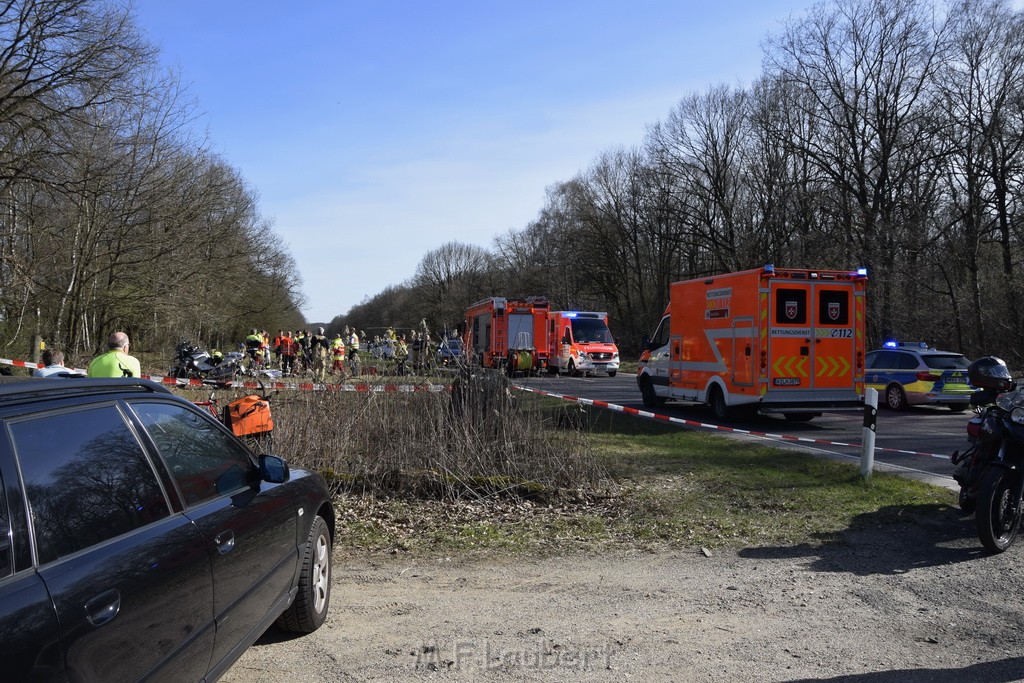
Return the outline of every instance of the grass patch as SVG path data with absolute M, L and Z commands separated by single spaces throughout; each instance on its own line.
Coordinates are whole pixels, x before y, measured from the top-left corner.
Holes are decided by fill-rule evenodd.
M 865 524 L 884 525 L 928 518 L 955 504 L 955 495 L 948 490 L 895 476 L 875 473 L 870 482 L 862 481 L 856 466 L 817 458 L 802 453 L 735 441 L 718 435 L 690 432 L 645 435 L 599 434 L 592 439 L 599 456 L 622 489 L 625 513 L 611 524 L 618 536 L 710 547 L 802 543 L 826 539 L 839 532 Z
M 347 496 L 337 502 L 356 523 L 339 523 L 341 546 L 396 552 L 453 552 L 469 550 L 555 552 L 607 549 L 712 548 L 823 543 L 850 529 L 918 523 L 935 518 L 956 505 L 953 491 L 878 472 L 868 482 L 861 481 L 857 466 L 815 458 L 803 453 L 736 441 L 716 434 L 685 431 L 669 425 L 637 419 L 610 411 L 585 410 L 582 429 L 604 478 L 593 486 L 566 493 L 560 500 L 535 501 L 482 496 L 478 501 L 378 500 Z

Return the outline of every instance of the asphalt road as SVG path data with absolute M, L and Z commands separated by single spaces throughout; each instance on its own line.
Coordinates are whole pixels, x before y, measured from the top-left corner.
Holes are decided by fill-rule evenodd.
M 905 411 L 895 412 L 880 407 L 877 421 L 875 462 L 882 470 L 888 465 L 940 479 L 934 483 L 955 486 L 950 474 L 954 469 L 947 456 L 955 450 L 966 448 L 966 422 L 973 415 L 970 411 L 955 413 L 943 407 L 912 406 Z M 859 411 L 826 413 L 808 423 L 791 423 L 781 417 L 759 415 L 751 419 L 727 423 L 726 426 L 754 431 L 855 444 L 861 444 L 863 437 L 863 413 Z M 592 399 L 644 410 L 634 374 L 620 374 L 615 377 L 571 377 L 542 374 L 536 377 L 516 378 L 516 382 L 540 390 Z M 674 417 L 707 423 L 717 423 L 709 408 L 670 402 L 656 411 Z M 829 455 L 859 461 L 861 448 L 811 444 L 800 446 Z M 894 453 L 883 449 L 894 449 L 912 451 L 921 455 Z M 781 441 L 787 447 L 793 447 L 796 442 Z

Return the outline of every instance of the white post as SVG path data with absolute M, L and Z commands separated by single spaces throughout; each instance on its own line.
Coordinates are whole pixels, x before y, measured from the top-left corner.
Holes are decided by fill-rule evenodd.
M 872 388 L 867 388 L 865 392 L 862 450 L 860 473 L 863 479 L 869 480 L 873 469 L 876 429 L 876 425 L 878 398 L 878 391 Z

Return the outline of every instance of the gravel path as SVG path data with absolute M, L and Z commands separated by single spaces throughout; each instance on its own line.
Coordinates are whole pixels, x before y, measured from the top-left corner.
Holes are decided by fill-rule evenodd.
M 820 545 L 754 548 L 705 554 L 691 549 L 531 558 L 495 556 L 432 558 L 336 553 L 331 613 L 325 626 L 312 635 L 288 640 L 272 629 L 225 675 L 224 681 L 394 681 L 417 680 L 478 681 L 784 681 L 943 682 L 1024 680 L 1024 577 L 1020 570 L 1024 541 L 998 557 L 983 553 L 973 531 L 973 519 L 950 514 L 884 528 L 862 519 L 861 529 Z

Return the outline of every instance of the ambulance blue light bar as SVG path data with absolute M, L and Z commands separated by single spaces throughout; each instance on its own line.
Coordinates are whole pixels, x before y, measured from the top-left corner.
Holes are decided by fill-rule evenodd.
M 576 318 L 578 314 L 577 312 L 565 312 L 564 311 L 563 316 L 569 318 Z
M 768 274 L 774 274 L 775 270 L 775 268 L 773 264 L 765 264 L 764 268 L 764 272 Z

